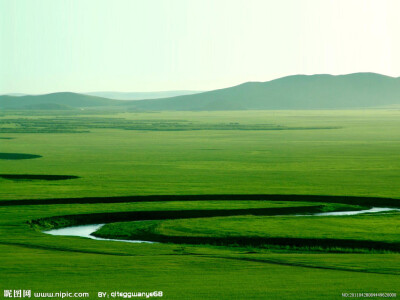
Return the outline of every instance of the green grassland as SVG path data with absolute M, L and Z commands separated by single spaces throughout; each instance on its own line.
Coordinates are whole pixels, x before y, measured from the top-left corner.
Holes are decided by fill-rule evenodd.
M 97 292 L 164 291 L 165 299 L 342 299 L 342 293 L 361 292 L 399 292 L 399 213 L 374 214 L 345 217 L 297 217 L 292 215 L 328 211 L 364 209 L 370 207 L 400 207 L 400 110 L 304 111 L 138 112 L 71 111 L 11 111 L 0 113 L 0 185 L 0 289 L 30 289 L 34 291 L 56 291 L 90 292 L 93 299 L 97 299 Z M 128 238 L 141 237 L 163 237 L 162 243 L 144 244 L 92 240 L 84 238 L 46 235 L 41 230 L 72 225 L 110 223 L 101 229 L 104 236 Z M 331 244 L 306 244 L 309 239 L 329 240 Z M 250 238 L 262 239 L 262 243 L 248 243 Z M 297 240 L 294 244 L 284 243 L 282 239 Z M 355 243 L 340 244 L 344 239 Z M 227 237 L 237 239 L 220 242 Z M 196 242 L 199 237 L 209 238 Z
M 394 251 L 400 251 L 400 213 L 386 213 L 381 214 L 349 216 L 309 217 L 293 215 L 287 216 L 250 216 L 216 217 L 171 220 L 111 223 L 103 227 L 94 234 L 99 237 L 126 239 L 132 239 L 195 244 L 204 244 L 215 243 L 225 245 L 237 244 L 244 246 L 255 246 L 262 247 L 269 244 L 293 245 L 313 247 L 321 247 L 328 245 L 336 251 L 341 247 L 390 249 Z
M 190 120 L 197 123 L 209 123 L 272 124 L 290 127 L 342 127 L 337 129 L 299 130 L 213 130 L 163 131 L 79 128 L 91 131 L 86 133 L 3 133 L 1 137 L 13 137 L 14 139 L 1 141 L 1 153 L 25 153 L 44 156 L 37 159 L 13 161 L 0 160 L 1 174 L 79 175 L 79 179 L 47 183 L 36 181 L 16 183 L 0 178 L 0 199 L 21 199 L 63 197 L 105 196 L 151 194 L 290 194 L 351 195 L 397 197 L 400 193 L 400 186 L 394 183 L 398 180 L 400 167 L 399 152 L 399 137 L 400 120 L 398 111 L 366 111 L 303 111 L 291 112 L 275 111 L 190 113 L 178 112 L 117 114 L 113 117 L 137 120 Z
M 0 246 L 2 262 L 0 276 L 2 284 L 5 288 L 31 289 L 37 291 L 59 291 L 68 285 L 68 290 L 89 292 L 94 295 L 101 290 L 110 292 L 114 290 L 130 291 L 139 289 L 144 291 L 163 290 L 168 299 L 215 299 L 215 297 L 223 299 L 263 299 L 268 298 L 287 299 L 292 298 L 303 299 L 340 298 L 341 292 L 348 291 L 359 292 L 367 290 L 380 291 L 394 291 L 398 280 L 399 262 L 400 254 L 365 254 L 336 254 L 311 251 L 306 253 L 301 249 L 264 249 L 242 246 L 226 247 L 181 245 L 172 243 L 150 244 L 135 244 L 89 240 L 84 238 L 45 235 L 39 230 L 45 227 L 33 227 L 25 220 L 54 219 L 58 216 L 78 216 L 82 214 L 90 214 L 138 211 L 151 211 L 154 216 L 160 211 L 177 211 L 197 209 L 210 210 L 236 210 L 246 208 L 261 208 L 272 209 L 303 206 L 304 203 L 277 201 L 223 201 L 179 201 L 163 202 L 156 202 L 46 205 L 22 205 L 4 206 L 0 208 L 2 217 L 0 222 L 1 234 Z M 328 210 L 342 210 L 347 209 L 341 204 L 328 204 Z M 50 228 L 56 224 L 50 222 L 41 224 Z M 311 207 L 325 205 L 322 203 L 312 203 Z M 329 282 L 329 286 L 320 286 L 321 282 Z M 192 219 L 187 222 L 200 220 Z
M 166 235 L 207 236 L 228 237 L 237 235 L 242 237 L 251 236 L 261 237 L 320 238 L 358 239 L 396 242 L 400 241 L 399 229 L 400 223 L 399 214 L 395 213 L 390 214 L 364 215 L 360 215 L 349 217 L 345 216 L 317 217 L 298 217 L 294 216 L 282 217 L 263 217 L 253 216 L 202 218 L 198 218 L 191 220 L 172 220 L 160 222 L 153 231 L 157 233 Z M 133 225 L 129 222 L 118 224 L 128 226 Z M 392 226 L 387 226 L 387 224 L 392 224 Z

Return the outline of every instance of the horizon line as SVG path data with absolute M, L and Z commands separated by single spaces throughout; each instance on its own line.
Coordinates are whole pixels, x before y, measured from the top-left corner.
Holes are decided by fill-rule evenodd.
M 73 91 L 69 90 L 40 93 L 11 92 L 4 93 L 0 93 L 0 96 L 10 96 L 14 97 L 33 96 L 38 96 L 54 94 L 65 93 L 83 94 L 88 95 L 92 93 L 124 93 L 128 94 L 131 93 L 146 94 L 157 93 L 180 92 L 188 92 L 201 93 L 218 90 L 229 88 L 242 85 L 248 83 L 264 83 L 273 81 L 285 78 L 297 76 L 331 76 L 335 77 L 340 76 L 345 76 L 359 74 L 373 74 L 387 77 L 391 78 L 396 79 L 400 78 L 400 76 L 395 77 L 395 76 L 388 75 L 381 73 L 365 71 L 361 72 L 346 73 L 340 74 L 318 73 L 310 74 L 300 73 L 288 75 L 283 76 L 272 79 L 265 81 L 251 81 L 251 80 L 228 86 L 206 90 L 184 89 L 163 90 L 149 91 L 125 91 L 109 90 L 101 91 L 101 90 L 85 92 Z

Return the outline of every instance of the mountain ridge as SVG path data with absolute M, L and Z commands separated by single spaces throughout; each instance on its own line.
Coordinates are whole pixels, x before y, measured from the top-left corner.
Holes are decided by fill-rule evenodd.
M 170 98 L 164 98 L 162 103 L 156 100 L 147 100 L 146 103 L 138 101 L 135 106 L 140 109 L 173 110 L 216 110 L 216 105 L 224 110 L 249 109 L 329 109 L 372 107 L 400 104 L 400 78 L 367 72 L 342 75 L 319 74 L 315 75 L 292 75 L 264 82 L 247 82 L 232 87 L 215 90 L 189 96 L 181 96 Z M 187 100 L 192 100 L 192 103 L 183 103 Z
M 0 97 L 0 108 L 9 109 L 30 109 L 35 106 L 45 104 L 47 105 L 52 104 L 69 106 L 74 108 L 91 107 L 107 106 L 118 105 L 119 101 L 105 98 L 87 95 L 71 92 L 60 92 L 56 93 L 52 93 L 41 95 L 12 96 L 4 95 Z
M 16 109 L 39 104 L 61 104 L 76 108 L 91 107 L 114 107 L 140 111 L 161 111 L 165 110 L 182 111 L 248 110 L 277 109 L 336 109 L 382 107 L 400 105 L 400 77 L 392 77 L 376 73 L 363 72 L 340 75 L 323 74 L 311 75 L 292 75 L 264 82 L 246 82 L 235 86 L 187 95 L 183 95 L 158 99 L 136 100 L 115 100 L 107 98 L 70 92 L 54 93 L 44 95 L 26 96 L 0 96 L 0 108 Z
M 83 94 L 102 97 L 110 99 L 119 100 L 135 100 L 156 99 L 179 96 L 182 95 L 189 95 L 199 93 L 203 91 L 180 90 L 176 90 L 174 91 L 167 91 L 145 92 L 126 92 L 104 91 L 91 92 L 85 93 L 81 93 Z

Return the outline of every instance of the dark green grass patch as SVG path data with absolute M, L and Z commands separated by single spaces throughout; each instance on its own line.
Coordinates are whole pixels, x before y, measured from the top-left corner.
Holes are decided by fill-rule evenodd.
M 19 153 L 0 153 L 0 159 L 9 160 L 14 160 L 27 159 L 31 159 L 43 157 L 40 155 L 31 154 Z
M 25 174 L 0 174 L 0 178 L 2 178 L 16 181 L 23 180 L 23 181 L 28 180 L 43 180 L 47 181 L 62 180 L 76 179 L 80 177 L 79 176 L 69 175 L 45 175 Z
M 209 195 L 205 194 L 203 195 L 150 195 L 118 197 L 94 197 L 72 198 L 35 199 L 7 200 L 0 201 L 0 206 L 28 205 L 37 204 L 70 204 L 77 203 L 81 204 L 86 203 L 118 203 L 141 202 L 150 202 L 191 201 L 215 201 L 229 203 L 233 203 L 239 201 L 266 201 L 285 202 L 290 201 L 292 206 L 296 206 L 300 204 L 321 205 L 322 212 L 333 211 L 344 211 L 361 209 L 360 206 L 367 207 L 377 206 L 378 207 L 400 207 L 400 203 L 399 199 L 374 197 L 357 197 L 335 196 L 301 195 L 275 195 L 261 194 L 257 195 L 253 194 L 221 194 Z
M 126 130 L 149 131 L 187 131 L 210 130 L 253 130 L 257 131 L 280 130 L 313 130 L 336 129 L 342 128 L 339 126 L 288 126 L 267 123 L 261 124 L 241 124 L 236 122 L 224 123 L 194 122 L 185 120 L 165 119 L 157 119 L 151 120 L 141 119 L 137 120 L 133 119 L 97 117 L 72 117 L 59 116 L 50 118 L 49 117 L 27 118 L 10 118 L 0 119 L 0 133 L 83 133 L 95 129 L 113 129 Z

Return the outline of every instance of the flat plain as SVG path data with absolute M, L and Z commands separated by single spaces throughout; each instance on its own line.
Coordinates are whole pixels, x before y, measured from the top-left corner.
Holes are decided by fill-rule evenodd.
M 398 293 L 400 267 L 399 228 L 400 213 L 395 212 L 354 216 L 322 217 L 293 215 L 329 211 L 366 209 L 372 207 L 400 207 L 400 111 L 395 109 L 356 110 L 171 112 L 65 111 L 9 111 L 0 113 L 0 276 L 1 288 L 50 292 L 62 291 L 89 292 L 94 300 L 99 292 L 163 291 L 165 299 L 342 299 L 342 293 Z M 129 238 L 158 238 L 162 243 L 144 244 L 91 240 L 83 238 L 45 235 L 41 230 L 73 225 L 96 223 L 111 223 L 102 228 L 104 236 Z M 144 219 L 154 217 L 142 222 L 124 222 Z

